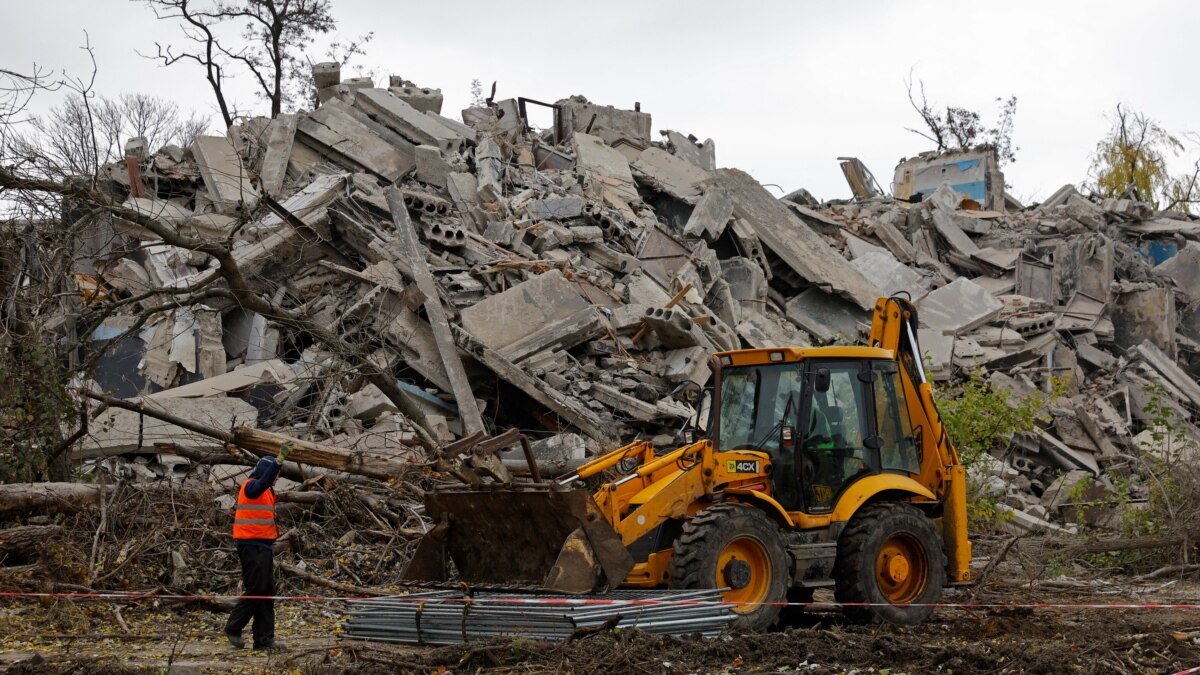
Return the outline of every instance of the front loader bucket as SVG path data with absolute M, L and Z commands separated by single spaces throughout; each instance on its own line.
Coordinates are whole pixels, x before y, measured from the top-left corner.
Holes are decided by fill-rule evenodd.
M 536 486 L 525 489 L 486 486 L 456 487 L 426 493 L 426 513 L 436 525 L 423 539 L 403 575 L 407 581 L 447 581 L 446 557 L 453 561 L 460 580 L 470 584 L 524 584 L 566 593 L 590 593 L 621 584 L 635 562 L 586 490 L 559 491 Z

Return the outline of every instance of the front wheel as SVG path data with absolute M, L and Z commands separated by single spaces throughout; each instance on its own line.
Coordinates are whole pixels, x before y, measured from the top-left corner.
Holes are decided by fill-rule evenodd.
M 755 631 L 764 630 L 774 623 L 779 613 L 785 599 L 789 583 L 788 559 L 776 524 L 761 511 L 753 507 L 739 504 L 719 504 L 704 510 L 684 524 L 683 532 L 674 544 L 674 553 L 670 563 L 671 587 L 683 589 L 730 588 L 722 595 L 725 600 L 735 604 L 734 611 L 739 615 L 732 626 Z
M 914 625 L 928 618 L 941 598 L 946 579 L 946 560 L 940 535 L 929 517 L 912 505 L 901 503 L 880 503 L 863 507 L 851 520 L 839 538 L 834 574 L 837 600 L 843 603 L 857 603 L 863 605 L 846 607 L 842 610 L 849 619 L 861 623 L 884 622 L 902 625 Z

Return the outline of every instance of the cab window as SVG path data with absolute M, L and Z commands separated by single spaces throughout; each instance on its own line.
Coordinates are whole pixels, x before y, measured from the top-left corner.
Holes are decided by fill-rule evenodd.
M 874 386 L 877 432 L 882 441 L 880 457 L 883 470 L 914 474 L 920 472 L 920 462 L 914 439 L 911 421 L 900 373 L 896 363 L 887 361 L 875 361 L 871 366 L 875 373 Z

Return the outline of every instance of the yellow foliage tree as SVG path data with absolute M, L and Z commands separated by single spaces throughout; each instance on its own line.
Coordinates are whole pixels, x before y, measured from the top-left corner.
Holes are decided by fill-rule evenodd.
M 1196 187 L 1198 172 L 1186 177 L 1173 177 L 1168 173 L 1167 160 L 1168 156 L 1177 156 L 1186 149 L 1183 143 L 1145 115 L 1137 112 L 1124 110 L 1118 104 L 1117 117 L 1109 134 L 1098 143 L 1092 165 L 1095 192 L 1107 197 L 1131 196 L 1135 199 L 1149 202 L 1156 208 L 1182 208 L 1185 212 L 1197 200 Z

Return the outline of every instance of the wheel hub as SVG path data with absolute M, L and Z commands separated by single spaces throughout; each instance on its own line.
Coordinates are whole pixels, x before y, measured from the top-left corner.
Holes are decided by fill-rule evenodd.
M 907 559 L 902 555 L 892 556 L 887 562 L 885 571 L 889 578 L 894 583 L 901 583 L 908 579 L 911 568 Z
M 723 570 L 723 575 L 728 586 L 734 589 L 739 589 L 744 588 L 750 584 L 751 578 L 751 569 L 748 563 L 742 560 L 735 559 L 729 561 L 725 566 Z

